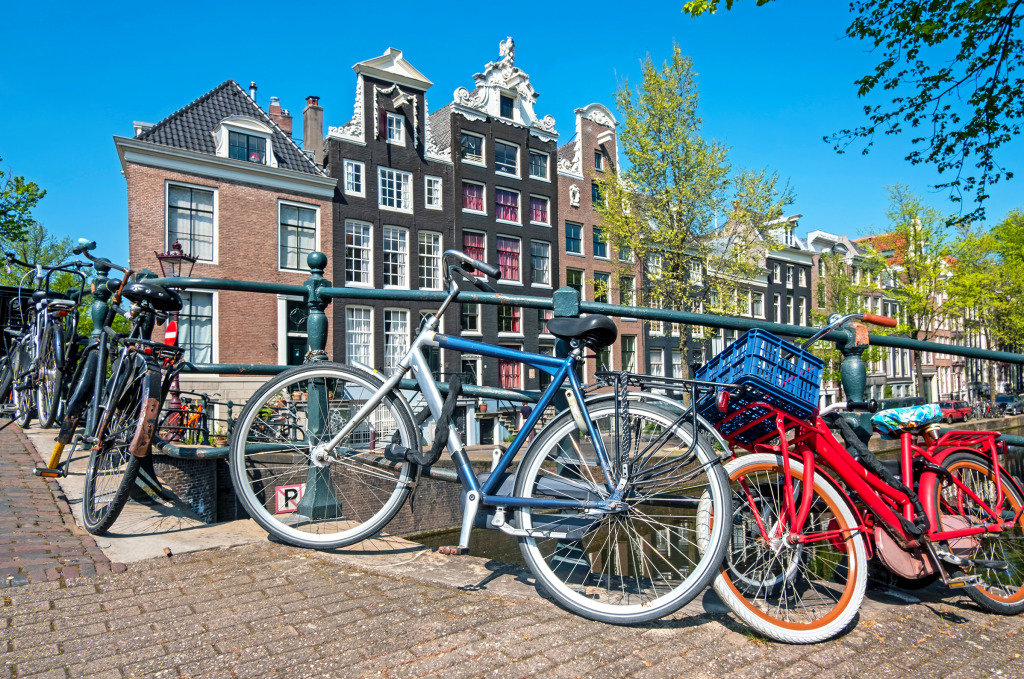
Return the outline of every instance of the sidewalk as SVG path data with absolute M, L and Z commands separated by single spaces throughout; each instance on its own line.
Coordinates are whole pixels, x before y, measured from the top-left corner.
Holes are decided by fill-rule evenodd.
M 771 644 L 750 634 L 725 611 L 710 590 L 672 618 L 634 628 L 594 623 L 568 613 L 540 595 L 528 571 L 475 557 L 443 557 L 400 539 L 374 540 L 346 550 L 315 552 L 272 543 L 246 520 L 212 526 L 201 540 L 189 542 L 203 531 L 165 510 L 130 505 L 134 524 L 148 528 L 148 535 L 133 537 L 120 518 L 114 527 L 122 535 L 95 540 L 70 522 L 76 496 L 30 474 L 35 462 L 31 445 L 11 428 L 0 433 L 0 513 L 6 586 L 2 588 L 5 623 L 0 638 L 0 656 L 10 677 L 227 677 L 498 676 L 777 677 L 955 677 L 1024 676 L 1021 642 L 1024 619 L 987 615 L 965 598 L 934 588 L 908 595 L 870 590 L 856 629 L 831 642 L 805 647 Z M 177 539 L 170 557 L 140 558 L 157 547 L 132 550 L 130 543 L 165 544 Z M 243 544 L 208 549 L 208 542 L 219 538 Z M 44 452 L 49 433 L 31 434 Z

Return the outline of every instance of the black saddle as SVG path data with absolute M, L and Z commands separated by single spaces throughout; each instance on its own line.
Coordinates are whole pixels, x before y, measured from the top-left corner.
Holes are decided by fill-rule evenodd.
M 168 312 L 181 310 L 183 304 L 179 295 L 174 291 L 152 283 L 136 281 L 128 284 L 124 288 L 121 295 L 133 302 L 148 302 L 155 310 Z
M 564 340 L 578 339 L 586 346 L 594 351 L 598 351 L 612 344 L 617 339 L 617 328 L 614 323 L 609 317 L 597 313 L 583 318 L 556 317 L 547 321 L 548 332 L 557 337 Z

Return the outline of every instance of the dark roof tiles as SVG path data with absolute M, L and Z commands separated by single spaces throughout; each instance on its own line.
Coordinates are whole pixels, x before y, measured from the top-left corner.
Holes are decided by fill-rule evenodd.
M 279 168 L 321 176 L 323 172 L 273 121 L 234 80 L 228 80 L 169 116 L 138 136 L 140 140 L 212 155 L 216 153 L 215 139 L 212 133 L 223 120 L 231 116 L 245 116 L 257 119 L 272 128 L 272 148 Z

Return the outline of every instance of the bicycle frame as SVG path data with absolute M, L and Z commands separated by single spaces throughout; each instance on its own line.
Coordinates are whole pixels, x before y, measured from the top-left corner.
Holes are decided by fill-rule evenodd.
M 783 500 L 793 533 L 802 531 L 811 509 L 813 478 L 819 467 L 828 467 L 860 500 L 876 522 L 881 524 L 906 547 L 916 546 L 919 541 L 904 530 L 900 517 L 910 522 L 915 517 L 911 497 L 887 483 L 858 462 L 837 440 L 820 416 L 812 423 L 797 419 L 761 401 L 747 406 L 771 408 L 775 414 L 778 434 L 786 446 L 762 446 L 774 450 L 783 456 L 786 484 Z M 938 468 L 944 458 L 953 452 L 968 451 L 984 459 L 977 447 L 980 443 L 988 454 L 995 470 L 1000 470 L 994 432 L 955 432 L 948 432 L 925 448 L 914 444 L 914 433 L 904 431 L 901 436 L 900 476 L 907 486 L 912 487 L 914 476 L 914 458 L 922 459 L 930 467 Z M 944 531 L 937 527 L 938 509 L 935 503 L 935 490 L 938 472 L 927 468 L 920 475 L 919 494 L 930 525 L 925 537 L 932 541 L 942 541 L 989 532 L 998 532 L 1019 520 L 1021 513 L 1009 520 L 997 513 L 971 489 L 954 476 L 947 477 L 958 489 L 989 514 L 991 522 L 985 525 Z M 792 454 L 800 455 L 804 466 L 803 493 L 798 503 L 793 492 L 794 485 L 789 464 Z M 801 534 L 796 539 L 803 543 L 836 537 L 827 533 Z M 1003 501 L 1002 474 L 996 474 L 997 506 Z M 868 525 L 862 524 L 857 529 L 868 533 Z M 769 538 L 765 526 L 759 525 L 764 537 Z M 786 433 L 794 430 L 796 434 L 790 439 Z

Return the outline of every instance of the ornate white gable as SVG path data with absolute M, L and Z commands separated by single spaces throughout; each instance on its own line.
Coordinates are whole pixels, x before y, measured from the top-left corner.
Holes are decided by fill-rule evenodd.
M 425 92 L 433 83 L 407 61 L 400 50 L 389 47 L 382 56 L 358 63 L 352 67 L 357 74 L 369 76 L 408 87 L 414 88 Z
M 556 141 L 555 120 L 550 114 L 538 119 L 534 108 L 538 95 L 531 85 L 529 75 L 514 65 L 515 46 L 512 37 L 500 43 L 500 60 L 486 64 L 484 73 L 474 74 L 475 87 L 472 92 L 463 87 L 456 89 L 454 94 L 455 110 L 469 119 L 481 119 L 485 116 L 529 127 L 534 135 L 546 141 Z M 513 114 L 511 119 L 501 117 L 501 95 L 513 98 Z
M 364 103 L 363 98 L 364 85 L 363 76 L 359 74 L 357 81 L 354 111 L 352 119 L 344 125 L 339 127 L 329 126 L 327 137 L 333 137 L 356 143 L 365 145 L 365 130 L 363 110 Z

